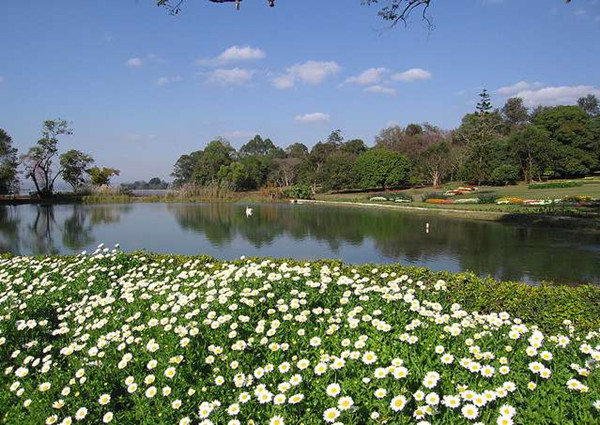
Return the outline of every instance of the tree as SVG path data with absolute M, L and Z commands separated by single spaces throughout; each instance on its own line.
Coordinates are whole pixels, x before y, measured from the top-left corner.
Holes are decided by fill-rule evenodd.
M 443 181 L 451 171 L 452 167 L 450 147 L 448 143 L 444 141 L 430 147 L 421 154 L 420 164 L 429 182 L 436 188 L 440 186 Z
M 339 148 L 342 144 L 344 140 L 344 137 L 342 136 L 342 132 L 340 129 L 336 129 L 331 132 L 327 139 L 327 143 L 331 144 Z
M 359 139 L 352 139 L 342 144 L 340 149 L 342 152 L 357 156 L 368 150 L 368 149 L 363 140 Z
M 302 159 L 309 155 L 309 151 L 305 144 L 299 143 L 295 143 L 290 145 L 285 149 L 285 151 L 286 155 L 291 158 L 298 158 Z
M 592 94 L 588 94 L 587 96 L 579 98 L 577 102 L 578 106 L 582 109 L 591 117 L 595 117 L 600 116 L 600 103 L 596 95 Z
M 503 124 L 503 120 L 498 111 L 492 111 L 492 105 L 488 92 L 484 89 L 480 94 L 480 100 L 476 107 L 475 113 L 465 115 L 457 132 L 458 139 L 464 142 L 467 147 L 467 153 L 465 165 L 465 176 L 467 179 L 477 181 L 479 185 L 484 181 L 489 179 L 492 168 L 488 162 L 491 157 L 490 152 L 493 143 L 497 138 L 501 136 L 501 131 Z
M 71 185 L 74 191 L 77 191 L 85 181 L 85 175 L 89 173 L 89 166 L 94 162 L 93 158 L 89 155 L 77 150 L 70 150 L 60 156 L 60 165 L 62 169 L 62 177 L 65 182 Z
M 0 194 L 6 194 L 18 192 L 18 177 L 17 168 L 18 164 L 17 153 L 17 149 L 12 146 L 12 139 L 8 133 L 4 130 L 0 128 Z
M 547 168 L 551 167 L 552 161 L 552 152 L 556 149 L 554 143 L 550 138 L 550 134 L 542 128 L 535 126 L 528 126 L 523 129 L 513 134 L 509 140 L 509 146 L 520 167 L 521 173 L 527 183 L 531 182 L 535 177 L 540 181 Z
M 195 184 L 205 185 L 217 182 L 219 179 L 218 173 L 222 166 L 227 166 L 233 161 L 232 156 L 234 150 L 225 139 L 217 139 L 212 141 L 207 145 L 195 166 L 192 178 Z
M 509 164 L 504 164 L 499 166 L 494 169 L 491 175 L 491 179 L 494 183 L 499 184 L 507 185 L 511 184 L 515 184 L 519 179 L 519 169 L 517 166 Z
M 380 18 L 389 23 L 392 27 L 401 22 L 407 25 L 409 18 L 415 13 L 420 13 L 421 19 L 426 22 L 430 29 L 433 29 L 432 19 L 428 12 L 433 0 L 361 0 L 361 4 L 368 6 L 376 4 L 385 3 L 379 10 L 377 14 Z M 182 9 L 185 0 L 156 0 L 157 5 L 166 8 L 171 15 L 178 15 Z M 238 10 L 240 9 L 240 5 L 243 0 L 209 0 L 214 3 L 235 3 Z M 268 5 L 274 8 L 276 0 L 268 0 Z M 572 0 L 565 0 L 569 4 Z
M 420 154 L 430 146 L 439 142 L 446 137 L 440 129 L 427 123 L 422 125 L 411 123 L 404 129 L 399 126 L 394 126 L 382 129 L 375 139 L 375 145 L 376 147 L 395 151 L 405 155 L 413 162 L 418 160 Z
M 527 108 L 524 104 L 522 98 L 518 97 L 514 97 L 508 99 L 503 107 L 501 111 L 503 119 L 504 119 L 510 129 L 513 129 L 525 125 L 530 119 L 529 113 Z
M 538 114 L 534 120 L 534 124 L 544 129 L 549 133 L 549 137 L 555 144 L 553 163 L 553 169 L 558 176 L 565 177 L 576 177 L 588 174 L 599 165 L 600 144 L 600 138 L 595 126 L 595 120 L 590 118 L 586 112 L 578 106 L 571 105 L 567 106 L 558 106 L 546 109 Z
M 60 119 L 55 120 L 48 120 L 44 122 L 42 130 L 42 138 L 37 141 L 36 145 L 30 148 L 28 153 L 22 157 L 23 163 L 25 167 L 25 174 L 27 178 L 31 178 L 35 186 L 38 196 L 42 198 L 47 197 L 52 195 L 55 180 L 61 175 L 63 169 L 60 169 L 54 174 L 52 166 L 54 158 L 58 152 L 58 137 L 62 135 L 69 135 L 73 133 L 67 121 Z
M 400 150 L 400 147 L 405 138 L 405 134 L 403 128 L 397 125 L 384 128 L 379 133 L 375 138 L 375 147 L 377 148 L 391 150 Z
M 275 168 L 274 179 L 278 182 L 280 186 L 286 187 L 291 185 L 295 183 L 296 177 L 298 173 L 299 168 L 302 163 L 302 159 L 295 157 L 290 157 L 286 158 L 276 158 L 274 161 Z
M 386 187 L 404 185 L 408 180 L 410 169 L 410 162 L 405 156 L 396 152 L 380 149 L 374 149 L 366 152 L 359 156 L 357 160 L 354 168 L 359 185 L 363 188 L 381 188 L 385 190 Z
M 120 170 L 112 168 L 105 167 L 101 168 L 97 167 L 90 168 L 89 173 L 91 177 L 91 184 L 95 186 L 109 185 L 111 177 L 120 175 Z
M 201 157 L 203 153 L 202 151 L 196 151 L 189 154 L 181 155 L 175 164 L 171 176 L 175 178 L 173 184 L 175 187 L 179 187 L 191 181 L 195 168 Z
M 356 155 L 343 152 L 339 152 L 328 157 L 325 162 L 322 170 L 319 176 L 319 180 L 325 190 L 338 190 L 353 187 L 356 182 L 355 174 L 353 171 L 356 160 Z
M 422 126 L 418 124 L 414 123 L 409 123 L 404 131 L 406 136 L 410 137 L 414 137 L 423 134 L 424 131 Z
M 484 90 L 479 94 L 480 100 L 477 104 L 476 106 L 476 110 L 479 115 L 484 115 L 490 112 L 493 108 L 491 102 L 491 98 L 489 94 L 486 89 L 482 89 Z
M 276 146 L 269 138 L 263 140 L 260 135 L 256 135 L 256 136 L 240 148 L 240 156 L 245 156 L 258 155 L 262 156 L 283 157 L 285 154 L 282 149 Z
M 222 165 L 218 173 L 220 181 L 225 182 L 235 190 L 246 190 L 255 188 L 255 181 L 246 166 L 240 162 L 233 162 L 228 165 Z

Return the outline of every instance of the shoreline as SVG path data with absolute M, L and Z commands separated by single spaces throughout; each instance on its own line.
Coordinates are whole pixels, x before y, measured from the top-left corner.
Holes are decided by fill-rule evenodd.
M 593 218 L 574 217 L 568 216 L 536 214 L 537 213 L 518 213 L 474 210 L 466 209 L 431 207 L 423 207 L 406 205 L 386 204 L 382 204 L 362 202 L 318 200 L 292 200 L 291 202 L 299 204 L 306 204 L 355 207 L 384 209 L 415 213 L 433 213 L 445 215 L 457 218 L 472 219 L 484 221 L 489 221 L 507 224 L 520 224 L 551 227 L 559 227 L 574 230 L 585 230 L 594 231 L 600 233 L 600 220 Z
M 179 198 L 170 198 L 162 196 L 132 196 L 96 197 L 69 195 L 55 197 L 47 199 L 38 199 L 27 196 L 20 196 L 0 197 L 0 206 L 35 205 L 54 205 L 75 204 L 90 205 L 107 204 L 160 203 L 168 204 L 182 203 L 282 203 L 322 205 L 382 209 L 421 214 L 439 214 L 456 218 L 469 219 L 509 224 L 531 225 L 535 226 L 560 228 L 574 230 L 586 230 L 600 233 L 600 220 L 596 217 L 580 217 L 565 215 L 556 215 L 542 214 L 535 212 L 511 211 L 495 211 L 432 206 L 428 207 L 403 204 L 387 204 L 371 202 L 313 199 L 309 200 L 301 199 L 274 200 L 265 199 L 256 193 L 249 193 L 244 197 L 229 198 L 223 199 Z

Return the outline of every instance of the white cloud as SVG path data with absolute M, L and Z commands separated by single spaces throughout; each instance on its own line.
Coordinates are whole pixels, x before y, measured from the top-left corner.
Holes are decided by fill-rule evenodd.
M 422 81 L 431 79 L 433 75 L 431 72 L 420 68 L 413 68 L 406 71 L 399 73 L 394 74 L 391 78 L 398 81 L 407 82 Z
M 165 76 L 161 77 L 156 81 L 156 85 L 161 86 L 167 85 L 168 84 L 178 82 L 180 82 L 184 79 L 180 76 L 179 75 L 175 76 Z
M 346 80 L 346 84 L 347 83 L 362 85 L 370 85 L 375 84 L 380 82 L 384 76 L 388 72 L 388 68 L 380 67 L 378 68 L 370 68 L 364 71 L 358 76 L 350 77 Z
M 378 85 L 374 85 L 364 89 L 365 92 L 380 94 L 393 95 L 395 95 L 397 92 L 395 88 Z
M 131 58 L 125 62 L 127 67 L 131 67 L 133 68 L 142 66 L 143 62 L 142 58 L 136 57 L 135 58 Z
M 540 105 L 549 106 L 556 105 L 575 104 L 579 98 L 590 94 L 600 96 L 600 89 L 593 86 L 580 85 L 578 86 L 554 86 L 545 87 L 535 90 L 526 90 L 517 92 L 515 96 L 522 98 L 526 106 L 535 106 Z
M 223 86 L 230 85 L 242 85 L 247 83 L 251 80 L 253 75 L 253 71 L 245 69 L 237 68 L 231 69 L 217 69 L 209 73 L 206 81 L 209 83 L 223 85 Z
M 336 74 L 341 68 L 336 62 L 332 61 L 323 62 L 310 60 L 302 64 L 296 64 L 288 68 L 285 73 L 272 79 L 273 86 L 279 89 L 285 89 L 293 87 L 297 81 L 299 81 L 305 84 L 316 85 L 321 83 L 328 77 Z
M 520 81 L 512 85 L 501 87 L 495 91 L 499 94 L 509 96 L 521 91 L 527 90 L 543 86 L 540 82 L 529 83 L 525 81 Z
M 232 46 L 219 55 L 218 59 L 225 62 L 239 60 L 250 60 L 261 59 L 266 56 L 265 52 L 258 48 L 253 48 L 249 46 L 240 47 L 238 46 Z
M 256 135 L 256 132 L 250 131 L 235 130 L 235 131 L 228 132 L 223 135 L 227 139 L 233 140 L 248 139 Z
M 224 64 L 236 61 L 240 61 L 255 60 L 264 58 L 266 55 L 264 51 L 258 48 L 254 48 L 250 46 L 239 46 L 235 45 L 228 48 L 215 58 L 210 58 L 198 59 L 196 62 L 197 65 L 215 65 Z
M 319 112 L 316 112 L 312 113 L 308 113 L 303 115 L 299 115 L 295 117 L 295 120 L 300 122 L 307 123 L 317 122 L 324 121 L 329 121 L 330 119 L 330 115 L 328 114 L 323 113 Z

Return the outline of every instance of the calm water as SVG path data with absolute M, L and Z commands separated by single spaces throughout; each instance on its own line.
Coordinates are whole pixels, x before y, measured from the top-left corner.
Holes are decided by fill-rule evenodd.
M 513 279 L 536 283 L 545 280 L 573 284 L 587 281 L 600 285 L 600 236 L 577 232 L 476 221 L 444 217 L 438 215 L 371 209 L 306 205 L 253 205 L 254 215 L 246 218 L 245 205 L 225 204 L 147 204 L 113 205 L 0 206 L 0 251 L 20 254 L 77 253 L 83 250 L 93 250 L 101 241 L 109 247 L 119 242 L 123 250 L 144 249 L 162 253 L 205 254 L 228 259 L 249 256 L 292 257 L 302 259 L 338 258 L 350 263 L 391 262 L 428 267 L 437 270 L 463 271 L 468 270 L 502 279 Z M 430 233 L 425 232 L 425 224 L 430 222 Z

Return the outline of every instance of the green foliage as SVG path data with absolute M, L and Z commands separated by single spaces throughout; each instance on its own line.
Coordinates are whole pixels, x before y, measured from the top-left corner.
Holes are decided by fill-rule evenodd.
M 313 199 L 313 193 L 311 187 L 308 185 L 295 185 L 287 188 L 286 187 L 285 194 L 286 197 L 292 199 Z
M 443 272 L 437 275 L 441 278 L 448 278 L 449 300 L 460 303 L 470 309 L 482 312 L 505 311 L 515 316 L 521 317 L 525 322 L 538 324 L 546 332 L 559 332 L 563 326 L 563 320 L 571 320 L 577 328 L 587 330 L 597 330 L 600 326 L 600 289 L 587 285 L 573 287 L 544 285 L 533 287 L 517 282 L 499 282 L 490 278 L 481 278 L 469 273 L 454 274 Z
M 356 156 L 348 153 L 340 152 L 329 156 L 324 162 L 321 173 L 319 174 L 318 178 L 322 185 L 323 189 L 328 190 L 338 190 L 348 188 L 355 187 L 356 183 L 356 177 L 353 171 L 356 160 Z
M 522 98 L 518 97 L 514 97 L 508 99 L 503 107 L 501 111 L 502 116 L 509 127 L 514 129 L 522 126 L 526 124 L 530 120 L 530 116 L 527 108 L 524 104 Z
M 476 106 L 477 113 L 481 115 L 488 113 L 491 111 L 493 107 L 492 107 L 490 95 L 485 88 L 479 95 L 480 99 Z
M 547 131 L 550 139 L 554 143 L 552 151 L 553 161 L 552 167 L 556 175 L 563 177 L 585 176 L 592 170 L 599 166 L 600 142 L 600 136 L 594 122 L 580 106 L 558 106 L 543 110 L 534 119 L 535 125 Z
M 86 181 L 86 177 L 89 173 L 89 166 L 94 162 L 93 158 L 89 155 L 77 150 L 70 150 L 60 156 L 60 163 L 62 171 L 62 177 L 65 182 L 71 185 L 74 191 L 77 191 Z
M 592 117 L 596 117 L 600 115 L 600 103 L 596 95 L 592 94 L 589 94 L 586 96 L 578 99 L 577 103 L 580 108 L 585 111 L 588 116 Z
M 478 194 L 477 198 L 479 204 L 494 204 L 500 197 L 499 195 L 493 192 L 488 192 L 486 193 L 482 193 Z
M 410 173 L 411 166 L 409 161 L 405 156 L 398 153 L 382 149 L 374 149 L 364 153 L 358 157 L 355 167 L 355 171 L 358 183 L 362 188 L 375 188 L 380 187 L 384 189 L 388 187 L 400 186 L 407 183 Z
M 497 184 L 507 185 L 510 184 L 516 184 L 520 177 L 520 172 L 518 167 L 514 165 L 508 164 L 504 164 L 494 169 L 491 175 L 491 181 Z
M 104 167 L 100 168 L 98 167 L 94 167 L 89 170 L 89 172 L 91 179 L 90 181 L 93 186 L 100 186 L 109 185 L 111 177 L 120 175 L 120 170 L 112 168 Z
M 210 142 L 206 147 L 194 167 L 192 179 L 195 184 L 202 185 L 218 182 L 218 174 L 222 166 L 228 166 L 232 161 L 232 156 L 234 149 L 224 140 L 218 139 Z
M 582 181 L 557 181 L 555 182 L 536 183 L 528 185 L 528 189 L 544 189 L 565 188 L 584 186 Z
M 174 187 L 180 187 L 185 184 L 191 182 L 194 170 L 200 159 L 203 153 L 202 151 L 196 151 L 189 154 L 181 155 L 174 166 L 173 173 L 172 171 L 171 176 L 175 178 L 173 182 Z
M 256 135 L 256 136 L 240 148 L 240 156 L 260 156 L 283 157 L 285 156 L 285 152 L 280 148 L 275 145 L 269 138 L 263 140 L 260 135 Z
M 17 169 L 18 165 L 17 149 L 12 146 L 12 139 L 8 133 L 4 130 L 0 128 L 0 195 L 14 193 L 18 191 L 18 173 Z

